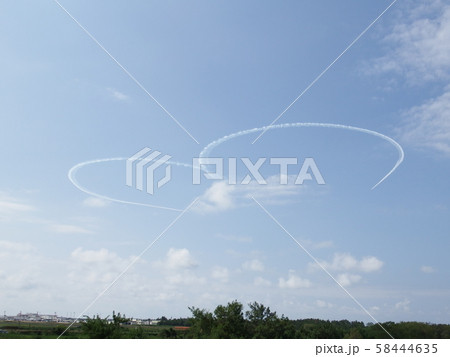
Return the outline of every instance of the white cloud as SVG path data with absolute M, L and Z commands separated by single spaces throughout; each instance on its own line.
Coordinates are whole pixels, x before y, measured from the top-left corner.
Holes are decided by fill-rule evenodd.
M 107 88 L 108 91 L 113 98 L 119 101 L 128 101 L 130 97 L 112 88 Z
M 294 271 L 290 271 L 287 279 L 281 278 L 279 278 L 279 287 L 282 288 L 296 289 L 299 288 L 307 288 L 311 286 L 311 282 L 307 279 L 304 279 L 296 275 Z
M 0 257 L 3 257 L 13 253 L 14 254 L 23 254 L 29 252 L 33 250 L 33 247 L 29 244 L 25 243 L 21 243 L 3 240 L 0 240 Z
M 354 257 L 347 253 L 336 253 L 331 264 L 327 264 L 327 265 L 330 269 L 339 271 L 342 270 L 350 270 L 357 269 L 358 265 L 358 261 Z
M 423 104 L 412 108 L 405 112 L 403 116 L 405 118 L 403 126 L 398 129 L 399 139 L 411 146 L 422 148 L 430 148 L 441 152 L 450 156 L 450 88 L 448 88 L 442 95 Z
M 436 271 L 433 267 L 424 265 L 422 266 L 421 266 L 420 270 L 424 273 L 430 274 L 436 272 Z
M 316 306 L 320 308 L 332 308 L 334 305 L 331 303 L 321 300 L 316 300 Z
M 261 277 L 256 277 L 254 280 L 254 284 L 255 286 L 264 287 L 269 287 L 273 284 L 270 281 Z
M 80 247 L 71 252 L 71 260 L 69 277 L 72 281 L 82 285 L 89 284 L 104 284 L 112 282 L 132 260 L 133 256 L 126 259 L 119 257 L 116 253 L 112 252 L 105 248 L 102 248 L 98 250 L 85 250 Z
M 326 240 L 328 241 L 324 241 L 316 243 L 313 244 L 313 248 L 316 249 L 320 249 L 329 248 L 333 246 L 334 245 L 332 241 L 330 240 Z
M 49 285 L 49 280 L 48 275 L 42 273 L 42 269 L 45 262 L 40 255 L 36 248 L 31 245 L 32 244 L 3 240 L 0 243 L 0 298 L 2 301 L 11 300 L 10 303 L 14 301 L 25 301 L 31 299 L 37 298 L 36 294 L 40 292 L 42 297 Z
M 360 281 L 362 277 L 359 275 L 355 274 L 343 273 L 344 274 L 340 274 L 337 276 L 337 280 L 343 287 L 347 287 L 351 285 Z
M 233 208 L 235 204 L 232 194 L 236 187 L 236 186 L 227 184 L 227 182 L 223 181 L 214 182 L 205 192 L 202 196 L 197 204 L 194 208 L 194 210 L 204 212 L 214 212 L 227 210 Z
M 450 78 L 450 6 L 440 1 L 430 1 L 425 4 L 418 5 L 420 8 L 411 9 L 408 15 L 403 17 L 407 19 L 399 22 L 393 28 L 392 33 L 385 38 L 385 42 L 393 47 L 388 54 L 372 63 L 372 68 L 368 71 L 375 72 L 395 72 L 405 76 L 411 83 L 420 83 L 431 80 L 441 80 Z
M 67 234 L 92 234 L 93 232 L 80 226 L 63 224 L 50 224 L 49 227 L 50 230 L 56 233 Z
M 1 200 L 0 203 L 0 212 L 3 213 L 22 212 L 35 210 L 32 206 L 25 204 L 9 201 Z
M 252 237 L 248 236 L 231 235 L 219 234 L 221 233 L 217 234 L 216 233 L 216 237 L 221 238 L 228 241 L 232 241 L 242 243 L 250 243 L 253 241 Z
M 34 211 L 35 207 L 31 205 L 22 202 L 18 199 L 7 194 L 3 192 L 0 192 L 0 221 L 21 218 L 28 212 Z
M 407 79 L 409 83 L 416 85 L 428 82 L 443 83 L 447 84 L 450 77 L 450 3 L 439 0 L 420 2 L 415 3 L 413 7 L 404 12 L 402 18 L 394 27 L 391 34 L 385 38 L 385 42 L 393 47 L 386 55 L 372 63 L 369 72 L 380 73 L 396 73 Z M 403 113 L 404 121 L 396 131 L 400 141 L 415 148 L 432 149 L 450 156 L 450 99 L 450 87 L 448 87 L 437 97 L 433 98 L 422 104 L 413 107 Z
M 359 263 L 359 269 L 364 272 L 372 272 L 380 270 L 384 264 L 384 263 L 377 258 L 372 256 L 373 257 L 366 257 L 362 259 Z
M 104 248 L 97 250 L 84 250 L 80 247 L 76 249 L 71 253 L 71 258 L 79 262 L 90 264 L 107 264 L 111 263 L 115 264 L 120 260 L 116 253 L 111 252 Z
M 214 267 L 211 273 L 212 278 L 216 280 L 218 280 L 222 282 L 228 282 L 229 278 L 229 271 L 228 269 L 224 267 L 223 267 L 218 266 Z
M 264 265 L 261 261 L 257 259 L 254 259 L 250 261 L 246 261 L 243 265 L 243 267 L 244 269 L 253 271 L 258 272 L 264 271 Z
M 88 197 L 83 201 L 83 205 L 89 207 L 104 207 L 110 204 L 109 203 L 109 202 L 103 199 L 95 197 Z
M 191 286 L 196 286 L 200 284 L 203 284 L 207 281 L 203 278 L 198 276 L 194 273 L 194 268 L 198 268 L 198 264 L 188 249 L 184 248 L 180 249 L 170 248 L 166 255 L 165 260 L 157 262 L 153 265 L 158 269 L 161 269 L 161 274 L 163 274 L 166 285 L 165 287 L 170 289 L 175 288 L 180 285 Z
M 410 300 L 409 302 L 409 300 L 405 298 L 403 301 L 398 302 L 395 304 L 395 308 L 398 310 L 409 311 Z
M 173 272 L 165 275 L 165 278 L 167 282 L 171 285 L 177 285 L 196 286 L 204 284 L 206 281 L 203 277 L 199 277 L 190 271 L 186 271 L 180 272 L 176 271 L 175 273 Z
M 348 253 L 335 253 L 332 262 L 323 261 L 319 263 L 330 272 L 341 272 L 336 276 L 336 280 L 344 287 L 352 285 L 361 281 L 362 279 L 361 273 L 370 273 L 378 271 L 384 266 L 384 262 L 373 256 L 364 257 L 359 260 Z M 321 269 L 316 263 L 311 263 L 309 266 L 310 273 Z
M 305 186 L 292 184 L 295 180 L 295 176 L 289 176 L 288 180 L 289 184 L 285 185 L 281 185 L 279 175 L 269 176 L 266 184 L 259 184 L 254 180 L 246 185 L 241 184 L 233 185 L 225 181 L 218 181 L 213 183 L 205 192 L 202 196 L 194 209 L 197 211 L 205 213 L 212 212 L 219 212 L 229 210 L 239 206 L 245 205 L 251 203 L 251 197 L 258 199 L 264 199 L 265 204 L 283 204 L 292 201 L 292 197 L 306 190 Z
M 273 204 L 282 204 L 292 199 L 292 196 L 297 195 L 306 190 L 306 186 L 294 184 L 296 177 L 295 175 L 290 175 L 285 179 L 289 184 L 280 184 L 280 175 L 274 175 L 267 178 L 267 185 L 262 185 L 254 181 L 247 185 L 241 185 L 237 186 L 239 189 L 239 193 L 244 197 L 249 198 L 254 197 L 257 199 L 264 199 L 264 201 Z
M 198 265 L 194 259 L 188 249 L 184 248 L 182 249 L 178 249 L 170 248 L 166 256 L 166 260 L 164 262 L 164 267 L 171 270 L 176 270 L 191 269 L 197 267 Z
M 371 256 L 363 257 L 360 261 L 348 253 L 335 253 L 332 262 L 321 262 L 321 265 L 328 270 L 335 271 L 356 271 L 369 273 L 370 272 L 374 272 L 380 270 L 385 263 L 375 257 Z M 317 264 L 313 264 L 310 266 L 314 269 L 319 268 Z

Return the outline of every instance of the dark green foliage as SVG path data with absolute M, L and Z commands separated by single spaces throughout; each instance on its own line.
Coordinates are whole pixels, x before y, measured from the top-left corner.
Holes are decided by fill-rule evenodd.
M 192 314 L 191 318 L 168 319 L 164 317 L 160 318 L 160 326 L 142 326 L 130 325 L 128 319 L 120 314 L 113 313 L 112 319 L 103 319 L 98 316 L 93 317 L 74 325 L 64 333 L 63 338 L 82 338 L 113 339 L 124 338 L 130 339 L 165 338 L 171 339 L 180 338 L 254 338 L 281 339 L 288 338 L 311 339 L 340 339 L 344 338 L 383 339 L 390 338 L 382 328 L 387 330 L 396 339 L 450 339 L 450 325 L 413 322 L 388 322 L 382 323 L 383 328 L 376 324 L 345 320 L 335 321 L 312 319 L 290 320 L 283 316 L 279 317 L 276 312 L 257 302 L 250 303 L 246 312 L 241 302 L 233 301 L 225 305 L 218 305 L 213 312 L 193 307 L 188 308 Z M 50 323 L 12 322 L 0 322 L 0 327 L 5 333 L 0 334 L 0 338 L 56 338 L 69 326 L 65 324 Z
M 237 301 L 233 301 L 225 306 L 220 305 L 215 308 L 214 312 L 214 316 L 215 320 L 214 323 L 213 338 L 247 338 L 248 336 L 246 325 L 246 322 L 244 318 L 243 305 Z
M 250 310 L 245 313 L 248 320 L 249 333 L 249 337 L 254 338 L 267 338 L 271 339 L 288 338 L 295 338 L 295 329 L 291 321 L 283 316 L 280 319 L 275 312 L 271 312 L 270 308 L 256 302 L 254 302 L 249 305 Z
M 446 339 L 450 337 L 450 326 L 441 324 L 437 325 L 417 322 L 402 322 L 398 323 L 390 322 L 382 323 L 382 325 L 394 338 L 413 339 Z M 364 338 L 384 338 L 385 334 L 379 326 L 375 324 L 367 327 L 366 326 Z
M 283 338 L 318 339 L 364 338 L 373 339 L 384 339 L 389 337 L 379 325 L 370 323 L 366 326 L 363 322 L 343 320 L 337 321 L 314 319 L 290 320 L 283 316 L 279 317 L 267 307 L 257 302 L 249 303 L 249 310 L 244 313 L 242 304 L 234 300 L 225 306 L 220 305 L 211 313 L 205 310 L 192 307 L 190 309 L 193 316 L 190 320 L 192 327 L 185 333 L 184 338 L 266 338 L 270 339 Z M 414 322 L 403 322 L 399 323 L 388 322 L 381 324 L 394 338 L 410 338 L 437 339 L 450 337 L 450 325 L 439 325 Z
M 190 326 L 189 319 L 187 318 L 171 318 L 169 319 L 164 316 L 163 316 L 157 320 L 159 320 L 161 321 L 157 324 L 160 326 Z
M 170 329 L 165 329 L 161 330 L 161 331 L 158 335 L 159 338 L 168 339 L 174 339 L 178 337 L 178 335 L 176 331 L 172 328 L 168 328 Z
M 250 310 L 244 313 L 243 305 L 237 301 L 229 302 L 226 306 L 221 305 L 217 306 L 213 313 L 193 307 L 189 308 L 193 316 L 190 320 L 192 326 L 185 335 L 189 338 L 260 338 L 295 338 L 295 328 L 291 321 L 283 316 L 280 319 L 275 312 L 271 312 L 270 309 L 261 304 L 254 302 L 249 305 Z
M 189 308 L 193 316 L 190 320 L 191 328 L 190 328 L 188 336 L 195 338 L 211 338 L 213 329 L 215 324 L 215 319 L 213 315 L 209 312 L 203 309 L 201 310 L 194 307 Z
M 81 331 L 85 334 L 87 338 L 96 339 L 115 339 L 124 337 L 125 329 L 121 326 L 129 320 L 119 314 L 117 316 L 113 311 L 113 317 L 112 321 L 108 321 L 108 318 L 102 319 L 98 316 L 91 318 L 86 316 L 86 320 L 81 322 Z

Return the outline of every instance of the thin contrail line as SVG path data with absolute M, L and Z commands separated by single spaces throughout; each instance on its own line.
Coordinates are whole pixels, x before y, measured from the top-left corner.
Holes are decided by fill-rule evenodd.
M 345 49 L 345 50 L 340 53 L 320 74 L 300 93 L 294 101 L 287 106 L 287 108 L 282 111 L 266 128 L 268 128 L 274 124 L 310 89 L 329 69 L 349 50 L 368 30 L 397 2 L 397 0 L 394 0 L 381 14 L 354 39 Z M 263 136 L 268 129 L 266 129 L 251 143 L 253 144 L 259 140 L 261 136 Z
M 195 137 L 174 117 L 151 93 L 150 94 L 147 90 L 123 65 L 100 43 L 73 15 L 64 7 L 60 4 L 58 0 L 52 0 L 82 29 L 111 59 L 127 74 L 127 76 L 133 81 L 168 115 L 182 130 L 198 144 L 200 144 Z
M 318 265 L 346 294 L 377 324 L 393 339 L 395 339 L 378 321 L 346 288 L 342 286 L 330 272 L 310 253 L 298 240 L 294 238 L 292 234 L 269 212 L 263 205 L 252 196 L 251 197 L 254 201 L 289 237 Z
M 79 315 L 76 320 L 75 320 L 58 336 L 58 340 L 62 336 L 83 316 L 103 295 L 116 284 L 119 279 L 149 250 L 178 220 L 198 201 L 199 197 L 197 197 L 158 235 L 140 254 L 131 261 L 128 265 L 108 286 L 87 306 Z

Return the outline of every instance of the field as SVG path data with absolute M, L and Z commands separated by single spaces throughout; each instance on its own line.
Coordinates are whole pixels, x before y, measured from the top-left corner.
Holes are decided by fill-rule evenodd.
M 65 323 L 47 322 L 18 322 L 2 321 L 0 324 L 0 331 L 4 331 L 0 335 L 0 339 L 56 339 L 70 325 Z M 133 326 L 127 325 L 123 327 L 129 332 L 130 338 L 159 338 L 162 331 L 167 330 L 171 326 Z M 79 324 L 75 324 L 60 338 L 88 338 L 82 332 Z

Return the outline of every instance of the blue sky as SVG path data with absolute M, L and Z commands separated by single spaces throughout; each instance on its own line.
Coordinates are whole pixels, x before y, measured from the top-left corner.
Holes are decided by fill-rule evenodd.
M 278 120 L 277 124 L 314 122 L 347 125 L 375 131 L 395 139 L 405 151 L 405 161 L 375 190 L 370 188 L 392 169 L 399 157 L 396 148 L 383 139 L 360 132 L 332 128 L 306 127 L 270 130 L 252 145 L 258 133 L 237 137 L 216 146 L 209 156 L 221 158 L 298 158 L 299 165 L 290 167 L 288 185 L 278 185 L 276 167 L 267 164 L 260 170 L 269 184 L 229 185 L 224 181 L 202 180 L 202 185 L 192 185 L 192 168 L 172 166 L 172 180 L 151 196 L 125 185 L 125 160 L 102 162 L 80 168 L 75 174 L 77 182 L 89 191 L 118 200 L 184 209 L 198 196 L 198 200 L 87 313 L 107 315 L 113 310 L 140 317 L 189 316 L 188 305 L 209 308 L 236 299 L 244 303 L 259 301 L 292 318 L 311 317 L 371 321 L 368 311 L 376 320 L 450 322 L 448 254 L 449 249 L 450 69 L 450 6 L 439 0 L 426 2 L 399 0 Z M 0 4 L 1 84 L 0 267 L 0 309 L 10 314 L 39 311 L 64 315 L 80 314 L 98 294 L 174 220 L 180 212 L 116 202 L 80 192 L 67 177 L 70 169 L 81 162 L 112 158 L 127 158 L 146 146 L 172 156 L 172 161 L 189 164 L 211 142 L 232 133 L 268 125 L 390 5 L 390 1 L 249 2 L 171 1 L 61 1 L 61 5 L 185 127 L 191 137 L 126 74 L 54 1 L 7 1 Z M 305 158 L 313 158 L 325 181 L 325 186 L 310 180 L 301 185 L 291 184 Z M 332 280 L 251 197 L 255 198 L 341 285 Z M 240 163 L 238 173 L 240 181 L 248 173 Z M 342 286 L 365 308 L 367 313 L 346 294 Z

